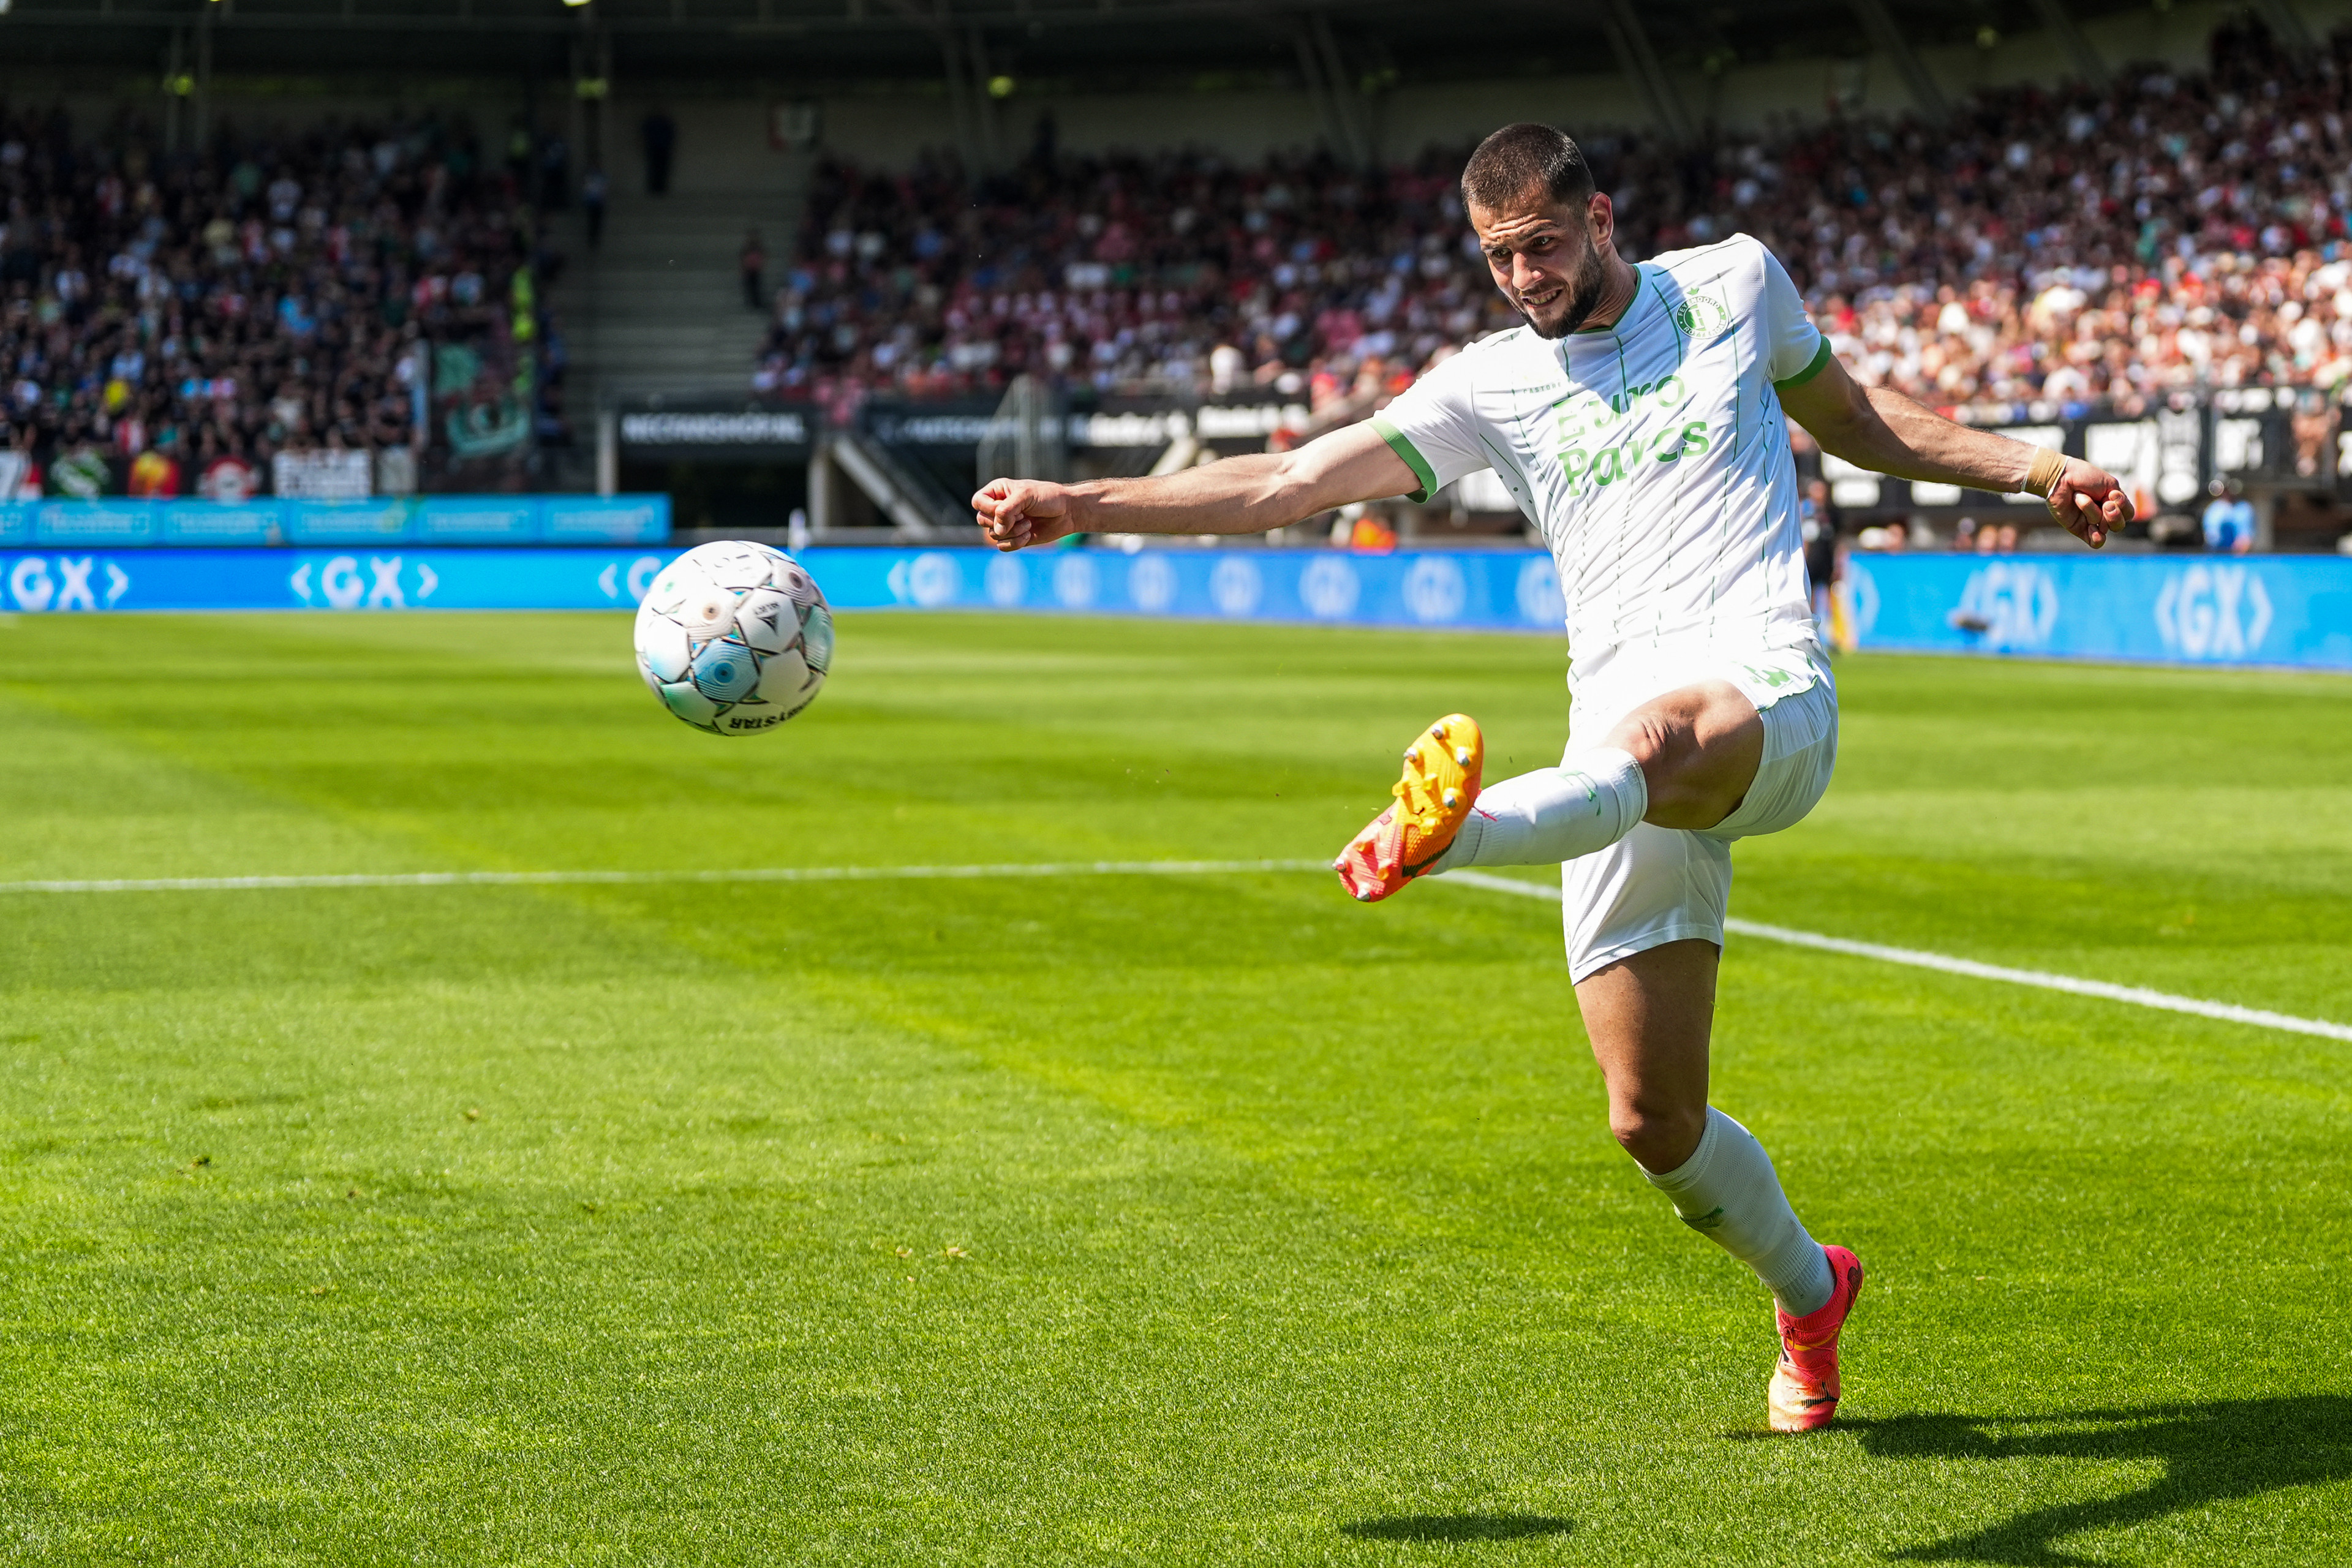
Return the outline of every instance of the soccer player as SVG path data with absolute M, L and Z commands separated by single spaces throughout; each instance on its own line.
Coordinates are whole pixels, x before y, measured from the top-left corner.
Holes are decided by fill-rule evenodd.
M 1381 900 L 1421 876 L 1475 867 L 1561 864 L 1568 964 L 1609 1098 L 1612 1132 L 1685 1223 L 1749 1267 L 1774 1295 L 1781 1348 L 1767 1390 L 1769 1426 L 1794 1432 L 1825 1426 L 1839 1401 L 1838 1338 L 1864 1277 L 1850 1250 L 1816 1244 L 1791 1209 L 1766 1152 L 1746 1128 L 1707 1102 L 1708 1049 L 1735 838 L 1790 827 L 1826 790 L 1838 742 L 1835 690 L 1806 594 L 1798 487 L 1785 420 L 1793 416 L 1827 452 L 1894 477 L 2042 495 L 2060 521 L 2095 549 L 2132 516 L 2116 479 L 2083 461 L 1945 420 L 1890 390 L 1861 388 L 1835 359 L 1779 261 L 1746 235 L 1631 265 L 1615 248 L 1612 209 L 1570 138 L 1549 126 L 1522 122 L 1496 131 L 1475 150 L 1461 178 L 1466 211 L 1499 289 L 1526 321 L 1445 360 L 1371 419 L 1284 453 L 1235 458 L 1163 477 L 1076 484 L 996 479 L 974 494 L 975 519 L 1002 551 L 1081 532 L 1244 533 L 1275 529 L 1351 502 L 1405 496 L 1419 500 L 1479 468 L 1492 468 L 1550 545 L 1567 605 L 1572 716 L 1564 762 L 1481 788 L 1483 742 L 1473 721 L 1452 714 L 1415 739 L 1391 805 L 1344 849 L 1335 868 L 1357 899 Z

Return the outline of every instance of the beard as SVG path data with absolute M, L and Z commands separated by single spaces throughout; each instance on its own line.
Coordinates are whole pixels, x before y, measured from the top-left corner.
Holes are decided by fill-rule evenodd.
M 1589 239 L 1571 277 L 1567 280 L 1566 298 L 1558 319 L 1548 326 L 1521 306 L 1520 312 L 1538 337 L 1555 341 L 1580 329 L 1598 306 L 1606 285 L 1606 271 L 1596 247 Z

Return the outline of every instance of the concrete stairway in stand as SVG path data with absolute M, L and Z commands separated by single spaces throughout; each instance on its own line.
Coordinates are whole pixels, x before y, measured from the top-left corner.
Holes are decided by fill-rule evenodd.
M 770 318 L 745 306 L 737 260 L 747 229 L 759 228 L 770 260 L 765 281 L 770 296 L 782 280 L 805 187 L 798 179 L 787 189 L 655 196 L 640 193 L 616 194 L 608 207 L 602 245 L 593 250 L 587 244 L 584 220 L 576 209 L 562 216 L 557 233 L 568 262 L 551 295 L 569 352 L 566 402 L 576 429 L 592 444 L 594 416 L 603 399 L 660 391 L 745 390 Z

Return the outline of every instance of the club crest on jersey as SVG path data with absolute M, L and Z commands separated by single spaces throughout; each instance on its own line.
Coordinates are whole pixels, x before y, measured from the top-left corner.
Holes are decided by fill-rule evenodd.
M 1676 326 L 1694 342 L 1709 342 L 1729 331 L 1736 321 L 1728 308 L 1717 299 L 1704 292 L 1685 295 L 1672 313 Z

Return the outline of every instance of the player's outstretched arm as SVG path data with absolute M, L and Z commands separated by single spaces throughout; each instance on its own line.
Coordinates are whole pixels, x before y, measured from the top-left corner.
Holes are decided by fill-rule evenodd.
M 974 519 L 998 550 L 1011 552 L 1079 532 L 1235 534 L 1272 531 L 1339 506 L 1411 494 L 1421 481 L 1368 421 L 1329 433 L 1290 452 L 1237 457 L 1159 477 L 1099 480 L 1073 485 L 1025 479 L 993 479 L 973 494 Z
M 1888 389 L 1863 389 L 1833 357 L 1812 378 L 1778 390 L 1785 411 L 1813 436 L 1823 450 L 1862 467 L 1901 479 L 1947 483 L 2011 493 L 2031 490 L 2044 497 L 2055 520 L 2095 549 L 2134 517 L 2130 498 L 2115 477 L 2076 458 L 2065 457 L 1985 430 L 1960 426 Z

